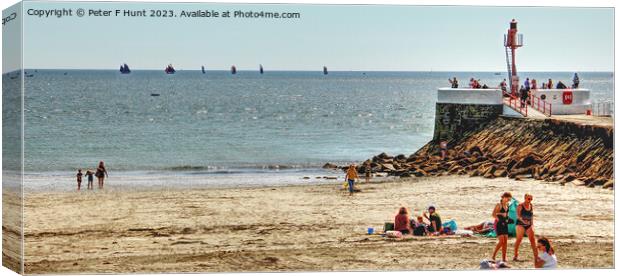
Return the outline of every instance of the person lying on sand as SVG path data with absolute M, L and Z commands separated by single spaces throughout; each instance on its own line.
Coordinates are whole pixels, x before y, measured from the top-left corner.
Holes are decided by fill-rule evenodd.
M 494 230 L 494 222 L 492 221 L 484 221 L 479 224 L 466 227 L 464 227 L 465 230 L 469 230 L 473 232 L 475 234 L 486 234 Z
M 485 259 L 480 262 L 480 269 L 497 269 L 510 268 L 510 266 L 505 262 L 501 261 L 497 262 L 493 260 L 489 260 Z

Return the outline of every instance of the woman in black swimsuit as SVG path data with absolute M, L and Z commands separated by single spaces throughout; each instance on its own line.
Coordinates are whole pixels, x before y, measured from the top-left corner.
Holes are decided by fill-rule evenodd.
M 104 178 L 109 176 L 108 175 L 106 168 L 105 170 L 104 162 L 102 161 L 100 161 L 96 171 L 95 174 L 95 175 L 98 179 L 98 186 L 100 189 L 103 188 L 104 182 Z
M 509 202 L 512 198 L 512 196 L 508 191 L 502 194 L 500 203 L 495 206 L 492 216 L 496 219 L 496 235 L 498 239 L 498 242 L 493 253 L 492 260 L 495 260 L 496 255 L 500 248 L 502 249 L 502 261 L 506 262 L 506 257 L 508 234 L 508 229 L 509 219 L 508 214 L 509 206 Z
M 513 260 L 518 262 L 519 249 L 521 242 L 523 238 L 524 234 L 527 234 L 532 250 L 533 250 L 534 260 L 536 260 L 538 254 L 533 226 L 533 207 L 532 203 L 533 197 L 529 194 L 525 194 L 524 198 L 524 202 L 518 205 L 517 210 L 516 242 L 515 243 L 514 256 Z

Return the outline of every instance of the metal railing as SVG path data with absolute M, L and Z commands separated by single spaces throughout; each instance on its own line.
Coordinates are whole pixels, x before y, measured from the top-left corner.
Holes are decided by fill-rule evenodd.
M 552 112 L 552 105 L 544 100 L 543 100 L 536 96 L 532 95 L 530 95 L 530 105 L 533 109 L 537 110 L 547 116 L 550 117 Z
M 504 99 L 504 103 L 508 105 L 511 108 L 526 117 L 528 116 L 528 105 L 515 96 L 511 94 L 506 93 L 503 95 L 507 95 L 509 97 L 508 99 Z
M 613 102 L 605 101 L 607 102 L 603 102 L 593 103 L 592 106 L 592 115 L 597 116 L 609 116 L 613 115 L 614 110 L 613 109 L 614 107 Z

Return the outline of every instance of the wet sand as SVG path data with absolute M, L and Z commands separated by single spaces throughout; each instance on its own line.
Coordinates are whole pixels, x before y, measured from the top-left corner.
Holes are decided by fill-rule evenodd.
M 502 192 L 509 191 L 520 200 L 526 191 L 534 195 L 535 231 L 551 238 L 554 243 L 560 268 L 610 268 L 614 267 L 613 252 L 614 191 L 596 188 L 564 186 L 531 180 L 489 179 L 475 177 L 449 176 L 359 185 L 363 191 L 351 197 L 336 185 L 316 185 L 277 187 L 216 189 L 169 189 L 131 190 L 111 187 L 102 191 L 60 192 L 33 192 L 26 194 L 25 219 L 25 273 L 186 272 L 396 270 L 449 269 L 477 269 L 480 259 L 490 258 L 496 239 L 477 237 L 420 237 L 401 240 L 393 240 L 366 234 L 367 226 L 381 231 L 384 222 L 391 221 L 397 208 L 402 205 L 409 206 L 417 215 L 430 203 L 436 204 L 443 220 L 455 219 L 460 227 L 475 224 L 488 219 Z M 515 268 L 533 268 L 530 244 L 526 239 L 521 246 L 520 257 L 524 262 L 508 262 Z M 508 258 L 512 259 L 514 238 L 510 238 Z

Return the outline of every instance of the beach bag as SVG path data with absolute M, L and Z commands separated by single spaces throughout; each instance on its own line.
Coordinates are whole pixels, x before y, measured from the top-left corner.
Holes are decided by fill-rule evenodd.
M 444 229 L 449 228 L 451 232 L 455 232 L 457 229 L 457 225 L 455 220 L 450 220 L 442 224 L 442 226 Z
M 386 233 L 386 232 L 394 230 L 394 223 L 390 222 L 386 222 L 384 225 L 384 233 Z
M 416 226 L 413 231 L 413 235 L 418 236 L 424 236 L 426 233 L 426 226 L 423 224 L 419 224 L 421 225 Z
M 386 237 L 391 238 L 402 238 L 403 236 L 403 234 L 399 231 L 387 231 L 386 233 Z
M 343 188 L 344 189 L 348 189 L 348 183 L 349 182 L 345 181 L 342 186 Z

